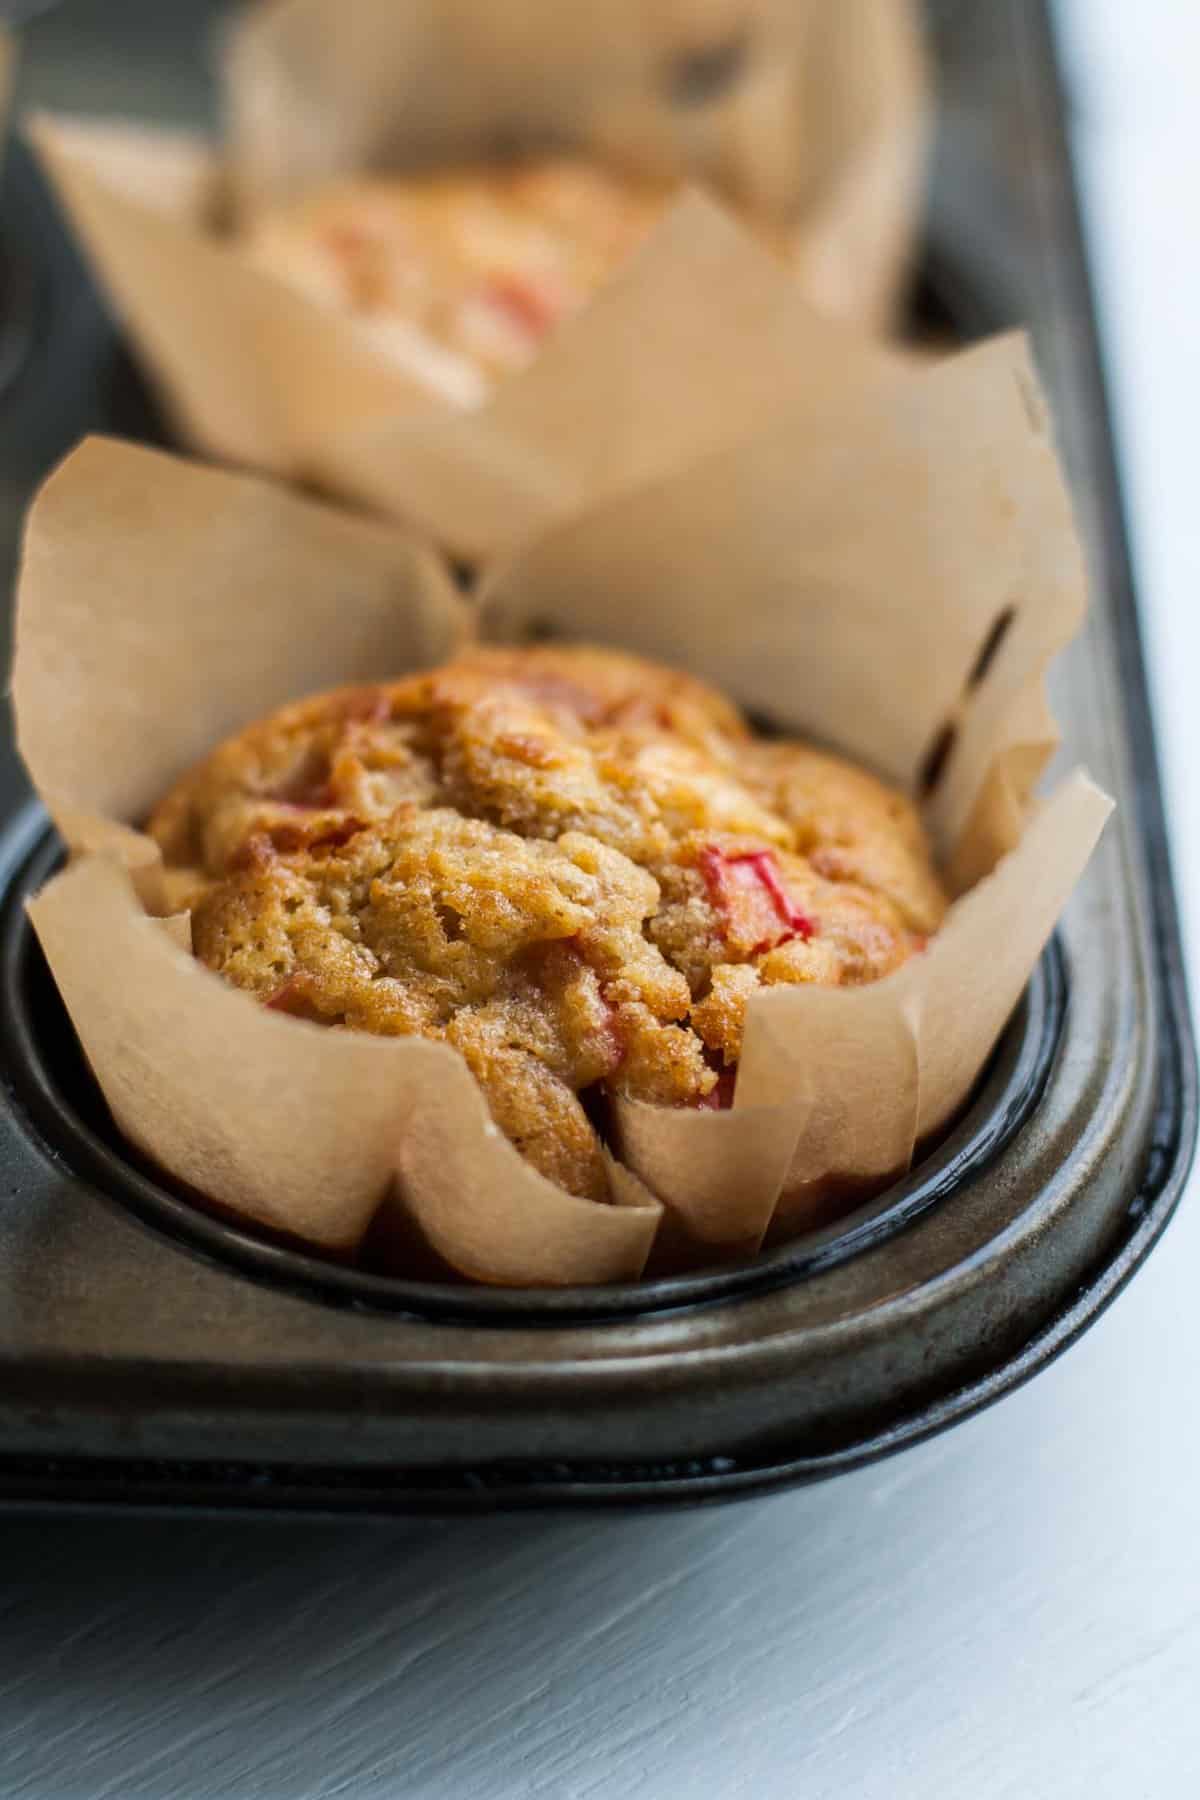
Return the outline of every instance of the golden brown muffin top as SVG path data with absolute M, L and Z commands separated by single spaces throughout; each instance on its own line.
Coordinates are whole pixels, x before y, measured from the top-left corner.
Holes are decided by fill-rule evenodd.
M 603 1199 L 608 1192 L 599 1139 L 585 1102 L 612 1092 L 666 1105 L 715 1105 L 727 1100 L 748 995 L 762 984 L 870 982 L 902 964 L 938 926 L 946 905 L 917 816 L 904 798 L 845 761 L 796 744 L 754 738 L 729 702 L 694 679 L 612 651 L 553 647 L 474 650 L 434 672 L 296 702 L 228 741 L 172 789 L 150 821 L 181 904 L 194 904 L 194 944 L 201 960 L 272 1007 L 337 1027 L 438 1038 L 457 1047 L 480 1082 L 497 1124 L 538 1169 L 573 1193 Z

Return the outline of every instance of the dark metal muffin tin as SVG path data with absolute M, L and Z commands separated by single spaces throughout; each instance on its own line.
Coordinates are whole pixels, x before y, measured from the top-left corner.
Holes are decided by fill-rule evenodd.
M 1123 1285 L 1163 1229 L 1182 1185 L 1197 1130 L 1195 1070 L 1137 629 L 1099 371 L 1045 31 L 1036 7 L 989 7 L 988 84 L 965 112 L 977 136 L 999 107 L 1017 167 L 984 158 L 988 181 L 1005 196 L 984 256 L 958 232 L 930 248 L 942 312 L 968 334 L 1023 312 L 1033 318 L 1098 575 L 1091 624 L 1067 660 L 1055 699 L 1072 749 L 1117 796 L 1120 808 L 965 1117 L 904 1183 L 840 1225 L 737 1268 L 609 1289 L 537 1295 L 393 1280 L 330 1264 L 215 1219 L 133 1162 L 109 1123 L 24 918 L 23 899 L 51 870 L 58 850 L 8 751 L 0 768 L 0 1019 L 5 1075 L 0 1114 L 0 1497 L 11 1501 L 369 1510 L 715 1498 L 828 1474 L 923 1438 L 1009 1390 L 1069 1343 Z M 46 294 L 10 389 L 26 428 L 3 448 L 9 512 L 47 460 L 88 426 L 153 434 L 153 418 L 26 164 L 17 156 L 6 174 L 4 257 L 27 265 L 23 292 Z M 937 220 L 970 216 L 943 179 Z M 950 154 L 941 167 L 959 181 L 980 159 Z

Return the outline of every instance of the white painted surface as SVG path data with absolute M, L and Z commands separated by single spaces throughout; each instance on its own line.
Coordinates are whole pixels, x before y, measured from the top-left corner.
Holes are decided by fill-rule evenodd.
M 326 1526 L 63 1521 L 5 1523 L 0 1541 L 0 1792 L 9 1800 L 568 1800 L 928 1800 L 1191 1800 L 1200 1790 L 1200 1303 L 1200 1209 L 1194 1192 L 1147 1270 L 1084 1342 L 1025 1391 L 941 1441 L 823 1488 L 693 1516 Z M 1114 363 L 1179 871 L 1194 946 L 1200 946 L 1200 811 L 1191 782 L 1200 766 L 1200 480 L 1200 249 L 1195 234 L 1200 8 L 1190 0 L 1072 0 L 1060 9 L 1070 29 L 1089 211 Z

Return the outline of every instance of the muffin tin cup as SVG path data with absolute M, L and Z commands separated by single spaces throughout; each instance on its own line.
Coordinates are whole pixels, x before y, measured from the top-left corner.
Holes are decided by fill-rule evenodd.
M 1062 949 L 1053 941 L 959 1123 L 923 1155 L 906 1178 L 830 1225 L 747 1261 L 683 1275 L 596 1287 L 500 1288 L 412 1280 L 347 1265 L 221 1217 L 163 1173 L 143 1165 L 119 1135 L 90 1074 L 23 907 L 63 861 L 62 845 L 34 808 L 7 833 L 12 867 L 0 931 L 0 1037 L 14 1087 L 49 1144 L 62 1153 L 70 1167 L 172 1239 L 243 1271 L 308 1296 L 434 1320 L 465 1320 L 503 1324 L 631 1319 L 756 1293 L 823 1273 L 882 1243 L 987 1170 L 1036 1109 L 1056 1054 L 1067 1002 Z

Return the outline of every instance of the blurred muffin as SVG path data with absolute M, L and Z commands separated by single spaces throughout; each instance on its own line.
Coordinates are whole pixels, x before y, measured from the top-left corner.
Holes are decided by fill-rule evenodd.
M 266 215 L 246 238 L 252 260 L 321 303 L 353 316 L 376 345 L 436 392 L 463 406 L 480 402 L 498 378 L 527 366 L 552 328 L 582 307 L 639 245 L 658 219 L 671 190 L 664 186 L 630 179 L 578 157 L 406 176 L 350 178 L 324 185 L 294 207 Z
M 698 681 L 628 656 L 587 648 L 476 649 L 443 668 L 391 683 L 317 696 L 291 705 L 225 743 L 174 788 L 150 819 L 180 905 L 194 905 L 194 951 L 203 962 L 271 1007 L 326 1025 L 444 1040 L 460 1050 L 483 1090 L 496 1123 L 539 1171 L 576 1195 L 603 1200 L 608 1188 L 592 1103 L 613 1092 L 658 1104 L 720 1106 L 730 1098 L 747 996 L 762 984 L 869 982 L 902 965 L 939 925 L 946 904 L 919 821 L 907 800 L 856 768 L 800 745 L 755 739 L 726 700 Z

